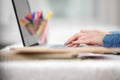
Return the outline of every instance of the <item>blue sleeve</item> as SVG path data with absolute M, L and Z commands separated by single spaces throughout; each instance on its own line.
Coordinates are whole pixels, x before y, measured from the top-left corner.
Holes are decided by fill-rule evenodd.
M 107 48 L 111 47 L 115 48 L 120 47 L 120 33 L 115 33 L 117 34 L 108 34 L 104 37 L 103 42 L 103 46 L 105 47 L 109 47 Z

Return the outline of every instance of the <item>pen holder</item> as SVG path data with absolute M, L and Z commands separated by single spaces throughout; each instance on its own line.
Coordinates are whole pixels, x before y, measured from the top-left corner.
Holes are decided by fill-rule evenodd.
M 35 12 L 31 14 L 29 13 L 26 14 L 26 16 L 20 19 L 20 24 L 24 27 L 26 28 L 24 28 L 26 32 L 24 33 L 27 33 L 28 36 L 26 37 L 30 36 L 29 37 L 34 35 L 35 36 L 39 39 L 36 39 L 36 43 L 37 42 L 41 44 L 46 44 L 47 42 L 47 35 L 48 29 L 47 20 L 43 18 L 42 12 L 38 11 Z M 33 40 L 29 40 L 27 41 L 31 41 Z
M 48 28 L 47 21 L 44 19 L 42 19 L 38 28 L 36 32 L 36 34 L 40 42 L 40 44 L 46 44 L 47 42 L 47 38 Z

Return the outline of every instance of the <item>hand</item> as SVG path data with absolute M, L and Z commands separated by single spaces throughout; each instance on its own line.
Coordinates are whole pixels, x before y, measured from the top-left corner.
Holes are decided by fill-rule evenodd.
M 97 30 L 82 30 L 78 33 L 77 33 L 70 38 L 65 42 L 65 45 L 71 47 L 77 47 L 81 44 L 94 45 L 104 46 L 103 45 L 103 38 L 104 38 L 106 34 L 110 34 L 110 32 L 106 32 Z

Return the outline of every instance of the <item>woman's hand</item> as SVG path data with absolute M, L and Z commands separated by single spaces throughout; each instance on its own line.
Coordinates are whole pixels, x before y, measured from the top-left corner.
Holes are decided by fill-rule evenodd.
M 104 38 L 106 34 L 110 34 L 110 32 L 106 32 L 97 30 L 82 30 L 78 33 L 77 33 L 68 39 L 65 43 L 66 46 L 73 47 L 77 47 L 81 44 L 93 45 L 97 45 L 102 46 L 103 44 L 103 38 Z

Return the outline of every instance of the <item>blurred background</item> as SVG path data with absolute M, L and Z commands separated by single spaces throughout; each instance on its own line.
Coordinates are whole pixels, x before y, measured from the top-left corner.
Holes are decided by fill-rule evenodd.
M 115 30 L 120 30 L 120 0 L 28 0 L 30 5 L 31 11 L 32 12 L 33 12 L 38 9 L 43 11 L 44 16 L 46 16 L 47 12 L 50 10 L 52 10 L 53 14 L 52 18 L 48 21 L 49 30 L 47 34 L 47 44 L 64 44 L 64 43 L 69 37 L 78 32 L 82 29 L 96 29 L 108 31 Z M 0 48 L 2 48 L 8 45 L 14 44 L 17 43 L 21 43 L 21 39 L 18 27 L 15 16 L 11 1 L 12 0 L 0 0 Z M 20 3 L 21 5 L 22 7 L 22 3 Z

